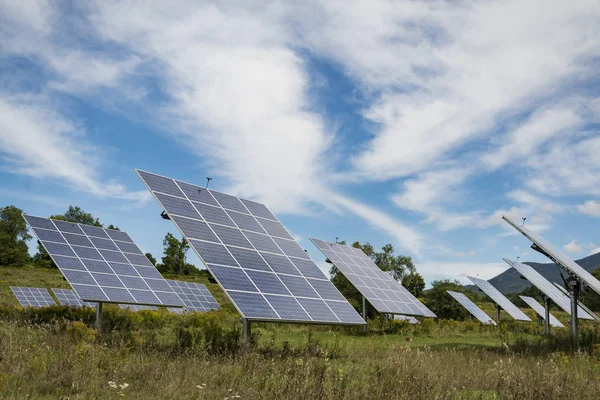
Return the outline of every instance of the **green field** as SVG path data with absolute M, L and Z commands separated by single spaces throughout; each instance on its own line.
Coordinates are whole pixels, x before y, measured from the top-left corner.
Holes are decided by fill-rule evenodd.
M 35 310 L 20 308 L 8 287 L 12 285 L 48 287 L 68 287 L 58 270 L 27 268 L 2 269 L 0 287 L 0 398 L 150 398 L 255 399 L 268 398 L 341 399 L 402 398 L 411 399 L 597 399 L 600 392 L 600 363 L 594 350 L 598 329 L 590 324 L 582 324 L 582 351 L 572 353 L 566 330 L 556 330 L 551 337 L 545 339 L 536 323 L 503 323 L 499 328 L 485 327 L 476 322 L 426 320 L 419 326 L 376 320 L 369 322 L 370 334 L 364 335 L 356 328 L 266 324 L 254 324 L 252 348 L 244 350 L 240 341 L 241 322 L 217 285 L 207 284 L 223 308 L 219 311 L 204 314 L 174 315 L 164 311 L 131 312 L 106 306 L 101 333 L 94 330 L 94 311 L 53 307 Z M 486 312 L 493 313 L 492 304 L 482 304 Z M 552 312 L 566 324 L 565 313 Z

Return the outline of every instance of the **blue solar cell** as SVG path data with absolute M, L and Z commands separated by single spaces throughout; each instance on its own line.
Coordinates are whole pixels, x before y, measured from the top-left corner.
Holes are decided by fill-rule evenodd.
M 188 200 L 158 193 L 156 193 L 156 196 L 162 205 L 169 215 L 174 214 L 190 218 L 202 220 L 202 218 L 200 215 Z
M 72 257 L 66 257 L 57 255 L 53 255 L 53 258 L 55 261 L 61 268 L 77 270 L 86 270 L 86 268 L 78 258 Z
M 276 220 L 275 216 L 271 213 L 265 205 L 248 200 L 244 199 L 240 199 L 242 202 L 251 213 L 256 216 L 273 220 Z
M 294 258 L 289 258 L 292 262 L 297 268 L 303 276 L 313 278 L 324 278 L 325 276 L 324 274 L 319 268 L 312 260 L 308 259 L 309 260 Z
M 131 295 L 127 289 L 123 288 L 104 287 L 103 289 L 108 297 L 109 297 L 111 302 L 128 302 L 135 303 L 136 299 Z
M 115 243 L 120 251 L 134 254 L 138 254 L 142 255 L 144 254 L 134 243 L 130 243 L 117 241 Z
M 257 218 L 258 221 L 263 228 L 271 235 L 277 237 L 291 239 L 293 240 L 293 238 L 282 225 L 278 222 L 265 219 L 261 218 Z
M 302 258 L 311 260 L 306 252 L 300 247 L 298 243 L 292 240 L 288 240 L 275 237 L 273 239 L 286 255 L 291 256 Z
M 241 247 L 252 249 L 253 247 L 240 230 L 236 228 L 230 228 L 215 224 L 209 224 L 213 230 L 222 242 L 227 245 L 231 245 Z
M 308 279 L 308 281 L 322 298 L 326 300 L 346 300 L 344 297 L 335 287 L 329 280 L 312 279 Z
M 253 250 L 249 250 L 232 247 L 227 246 L 229 250 L 234 257 L 242 268 L 246 268 L 267 271 L 271 272 L 272 270 L 262 258 L 257 251 Z
M 196 202 L 200 202 L 211 205 L 218 206 L 217 202 L 215 200 L 208 189 L 198 186 L 179 181 L 176 181 L 180 188 L 184 192 L 188 199 Z M 168 191 L 164 193 L 169 193 Z
M 210 206 L 205 204 L 199 203 L 194 203 L 196 207 L 202 216 L 207 222 L 211 222 L 220 224 L 232 227 L 235 227 L 235 225 L 224 210 L 218 207 Z
M 255 233 L 251 232 L 245 232 L 245 235 L 247 238 L 257 250 L 270 252 L 279 254 L 283 254 L 282 252 L 273 240 L 269 236 Z
M 106 231 L 108 235 L 109 235 L 111 239 L 120 241 L 133 243 L 133 241 L 129 235 L 125 232 L 109 229 L 106 230 Z
M 102 239 L 103 238 L 89 237 L 90 240 L 96 248 L 101 249 L 116 251 L 118 251 L 119 250 L 112 240 Z
M 281 319 L 288 320 L 298 320 L 311 321 L 311 318 L 309 316 L 300 305 L 297 300 L 292 297 L 285 296 L 265 295 L 265 297 L 267 300 L 279 315 Z
M 152 267 L 134 266 L 135 269 L 141 277 L 146 278 L 162 279 L 163 278 L 159 271 L 156 268 Z
M 263 293 L 289 295 L 291 294 L 283 284 L 278 278 L 276 274 L 267 272 L 263 272 L 254 270 L 246 270 L 247 275 L 248 275 L 258 289 Z
M 49 254 L 53 256 L 55 255 L 75 257 L 77 255 L 73 251 L 70 246 L 66 244 L 61 244 L 52 242 L 42 241 L 41 242 Z
M 71 286 L 83 300 L 94 301 L 109 301 L 108 297 L 104 293 L 101 288 L 95 285 L 83 285 L 75 284 L 71 283 Z
M 288 289 L 294 296 L 315 298 L 319 298 L 319 295 L 317 293 L 304 277 L 294 276 L 279 274 L 279 277 L 283 282 Z
M 79 257 L 82 258 L 98 260 L 102 260 L 102 256 L 100 254 L 95 248 L 91 247 L 72 246 L 72 248 Z
M 73 234 L 67 233 L 63 233 L 63 235 L 67 242 L 72 245 L 75 245 L 87 247 L 93 247 L 93 245 L 87 237 L 83 235 Z
M 209 227 L 207 223 L 196 220 L 174 216 L 170 218 L 175 222 L 182 232 L 187 238 L 198 239 L 206 241 L 214 242 L 218 242 L 219 240 Z
M 61 232 L 73 233 L 81 235 L 85 233 L 80 229 L 78 225 L 73 223 L 59 220 L 52 220 L 52 221 Z
M 38 228 L 33 228 L 33 230 L 38 238 L 39 238 L 39 240 L 56 242 L 59 243 L 66 243 L 65 239 L 63 237 L 59 231 L 55 230 L 50 230 Z
M 65 269 L 62 271 L 68 281 L 73 284 L 77 284 L 96 285 L 96 281 L 95 281 L 90 273 L 84 271 L 70 270 Z
M 92 274 L 92 275 L 98 284 L 98 285 L 102 286 L 117 287 L 124 288 L 123 284 L 117 276 L 113 274 L 93 273 Z
M 311 239 L 316 246 L 322 251 L 326 251 L 324 250 L 330 251 L 332 250 L 331 246 L 326 242 L 322 240 L 313 238 L 311 238 Z
M 124 276 L 120 277 L 120 278 L 124 285 L 129 289 L 131 289 L 150 290 L 149 286 L 145 283 L 144 279 L 136 277 L 126 276 Z
M 146 284 L 153 290 L 156 291 L 167 291 L 167 292 L 171 291 L 171 286 L 163 279 L 145 279 Z
M 177 295 L 176 293 L 172 292 L 156 291 L 154 293 L 159 300 L 164 304 L 177 304 L 182 301 L 181 300 Z
M 146 290 L 141 290 L 131 289 L 129 290 L 137 302 L 143 304 L 162 304 L 158 298 L 152 291 Z M 180 303 L 180 300 L 177 302 Z
M 235 266 L 239 266 L 223 245 L 212 243 L 196 241 L 197 240 L 190 240 L 190 243 L 206 263 L 226 265 Z
M 136 254 L 124 253 L 126 254 L 124 254 L 131 264 L 143 266 L 154 267 L 152 263 L 144 256 Z
M 114 251 L 106 250 L 99 250 L 104 259 L 109 262 L 125 263 L 129 262 L 128 261 L 123 254 L 124 253 Z
M 246 275 L 242 269 L 238 268 L 224 267 L 213 265 L 208 265 L 211 272 L 225 290 L 238 290 L 254 292 L 258 292 L 258 290 Z
M 356 323 L 360 324 L 365 323 L 360 316 L 352 306 L 346 301 L 326 301 L 327 304 L 332 311 L 336 314 L 339 319 L 343 321 Z
M 240 229 L 247 230 L 264 234 L 266 234 L 266 232 L 260 225 L 252 215 L 245 214 L 233 211 L 225 210 L 230 217 Z
M 322 300 L 314 299 L 298 298 L 298 300 L 303 307 L 309 314 L 313 320 L 317 321 L 330 322 L 336 322 L 339 320 L 336 316 L 329 308 L 326 303 Z
M 104 229 L 99 227 L 81 224 L 80 227 L 85 233 L 87 235 L 91 237 L 96 237 L 106 239 L 110 239 L 110 238 Z
M 113 273 L 113 271 L 110 267 L 105 261 L 97 260 L 92 260 L 84 259 L 82 261 L 89 271 L 105 273 Z
M 179 189 L 178 187 L 172 179 L 153 174 L 143 171 L 138 171 L 138 173 L 142 179 L 152 191 L 160 192 L 178 196 L 180 197 L 184 197 L 183 193 Z
M 57 229 L 50 219 L 37 217 L 23 214 L 23 216 L 29 225 L 33 228 L 41 228 L 51 230 L 55 230 Z
M 232 210 L 244 213 L 250 213 L 237 197 L 226 194 L 212 190 L 211 189 L 211 193 L 220 205 L 222 207 L 225 209 Z
M 273 319 L 278 319 L 278 316 L 269 304 L 263 297 L 261 294 L 230 291 L 228 293 L 234 303 L 240 310 L 244 316 L 248 318 Z
M 114 263 L 110 262 L 110 266 L 114 272 L 114 273 L 118 275 L 139 276 L 139 275 L 136 269 L 132 266 L 130 264 Z
M 284 256 L 261 252 L 261 254 L 265 260 L 269 265 L 273 271 L 280 273 L 295 275 L 299 275 L 298 271 L 290 261 Z

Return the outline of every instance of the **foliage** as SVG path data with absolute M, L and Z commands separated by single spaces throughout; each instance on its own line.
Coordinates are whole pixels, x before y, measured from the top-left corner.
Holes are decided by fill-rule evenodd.
M 157 261 L 155 257 L 152 254 L 148 252 L 149 253 L 145 253 L 146 258 L 155 266 L 157 265 Z
M 164 255 L 162 258 L 162 263 L 156 265 L 157 269 L 162 273 L 169 273 L 179 275 L 198 275 L 198 270 L 193 265 L 186 262 L 186 254 L 190 247 L 187 241 L 183 237 L 180 241 L 172 234 L 168 232 L 163 241 L 164 251 Z
M 0 266 L 24 266 L 29 260 L 28 247 L 26 243 L 31 237 L 28 233 L 26 223 L 22 216 L 22 210 L 14 206 L 7 206 L 0 209 Z
M 587 306 L 587 307 L 593 311 L 600 312 L 600 295 L 594 291 L 590 289 L 590 290 L 585 291 L 581 294 L 580 298 L 581 302 Z M 592 274 L 596 279 L 600 279 L 600 268 L 596 268 L 592 273 Z
M 432 288 L 425 292 L 424 299 L 426 306 L 434 312 L 439 318 L 463 320 L 469 317 L 470 314 L 446 292 L 447 290 L 459 292 L 464 292 L 463 286 L 457 281 L 447 280 L 437 280 L 432 283 Z

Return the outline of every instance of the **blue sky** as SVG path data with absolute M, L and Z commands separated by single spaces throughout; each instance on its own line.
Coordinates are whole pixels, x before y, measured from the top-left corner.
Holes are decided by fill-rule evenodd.
M 595 2 L 409 2 L 209 2 L 95 1 L 85 2 L 0 0 L 0 205 L 14 204 L 32 215 L 61 214 L 71 203 L 130 233 L 144 250 L 160 256 L 163 236 L 175 227 L 158 217 L 160 210 L 134 172 L 134 167 L 199 184 L 212 177 L 211 187 L 266 203 L 325 269 L 321 256 L 307 238 L 358 240 L 378 247 L 391 242 L 398 253 L 411 255 L 428 283 L 441 278 L 465 279 L 466 274 L 490 278 L 506 269 L 501 257 L 544 260 L 527 248 L 530 244 L 501 221 L 501 214 L 527 218 L 527 227 L 537 230 L 576 259 L 600 250 L 600 77 L 600 9 Z

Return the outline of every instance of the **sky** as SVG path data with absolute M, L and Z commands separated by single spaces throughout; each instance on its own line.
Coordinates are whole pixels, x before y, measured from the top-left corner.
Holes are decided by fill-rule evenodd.
M 326 271 L 327 264 L 308 238 L 369 242 L 377 248 L 392 243 L 397 254 L 411 255 L 428 285 L 435 279 L 457 279 L 465 284 L 467 274 L 489 279 L 507 269 L 502 257 L 531 261 L 547 261 L 529 249 L 530 243 L 500 219 L 503 214 L 521 220 L 576 259 L 600 251 L 600 7 L 596 1 L 410 2 L 384 1 L 223 1 L 86 1 L 0 0 L 0 206 L 14 205 L 35 216 L 58 215 L 74 204 L 129 233 L 143 250 L 160 257 L 165 233 L 175 231 L 174 224 L 159 217 L 161 210 L 135 173 L 136 168 L 202 185 L 212 176 L 211 188 L 265 203 Z M 204 269 L 193 254 L 189 260 Z

